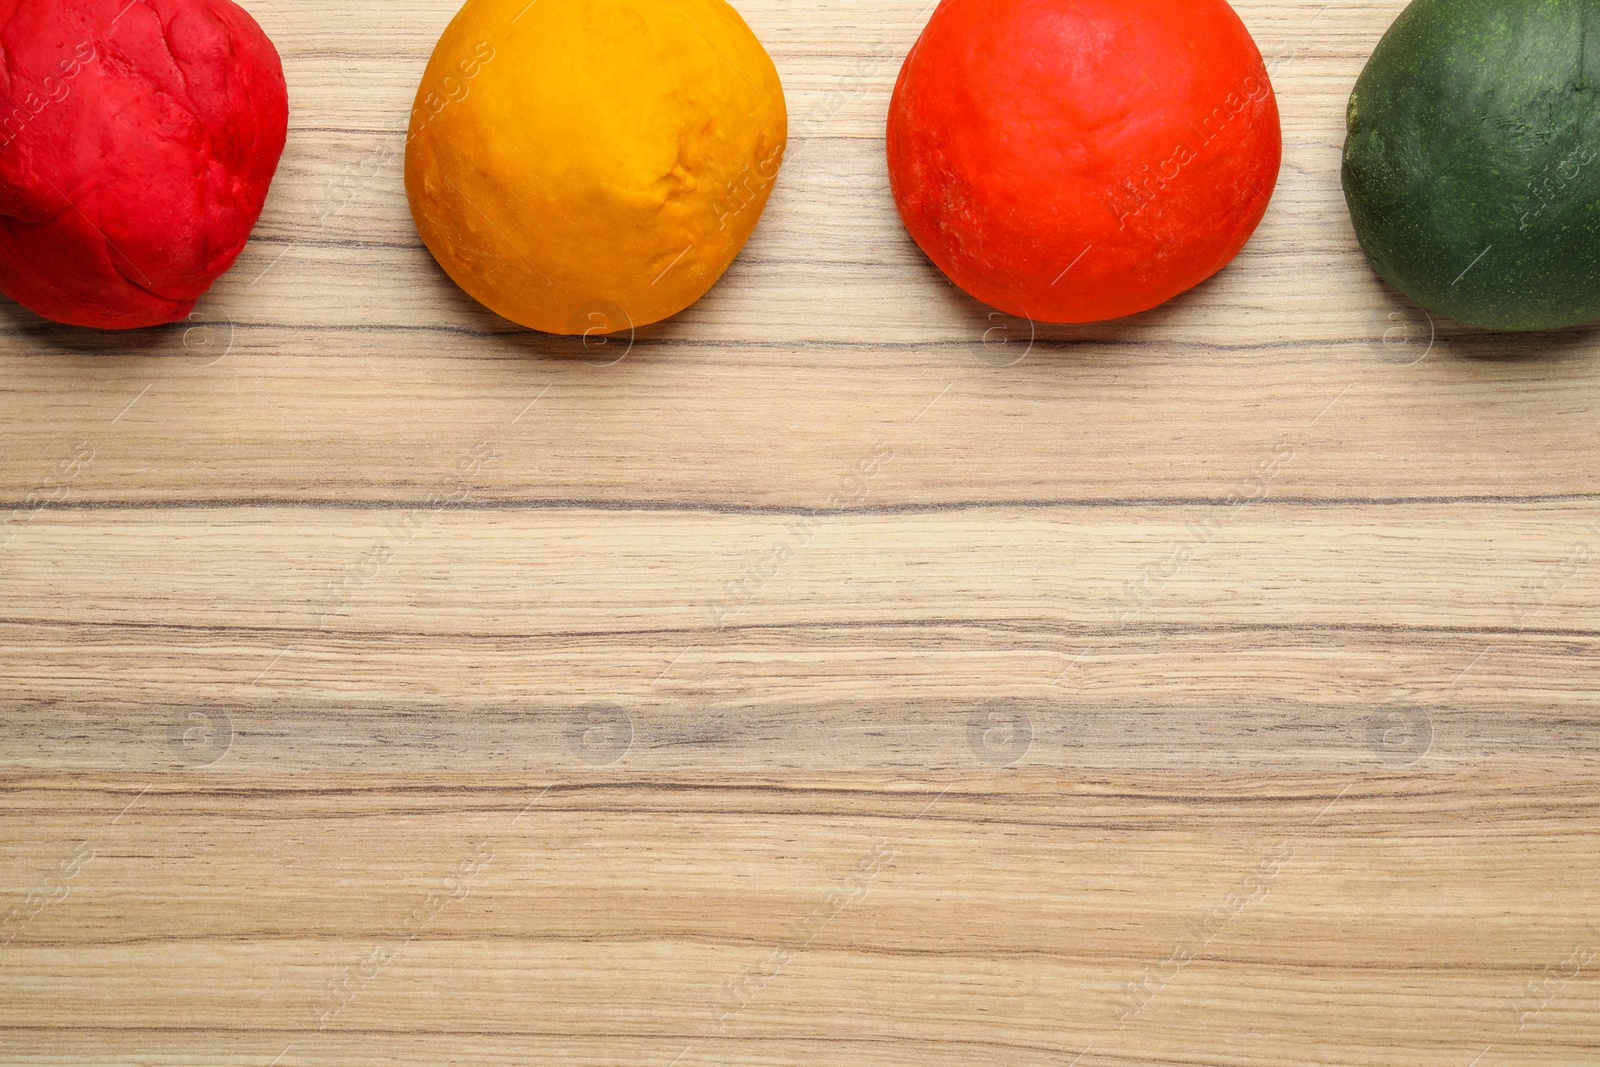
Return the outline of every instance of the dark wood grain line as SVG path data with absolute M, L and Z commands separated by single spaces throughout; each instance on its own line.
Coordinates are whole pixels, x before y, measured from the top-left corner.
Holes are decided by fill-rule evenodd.
M 222 1024 L 199 1026 L 111 1026 L 88 1024 L 54 1027 L 34 1027 L 0 1024 L 0 1033 L 83 1034 L 141 1034 L 162 1035 L 191 1034 L 197 1036 L 267 1034 L 290 1038 L 304 1033 L 327 1041 L 344 1035 L 377 1038 L 498 1038 L 603 1041 L 630 1040 L 701 1045 L 722 1044 L 732 1046 L 802 1044 L 849 1047 L 859 1045 L 902 1047 L 909 1045 L 950 1048 L 995 1049 L 1069 1057 L 1082 1049 L 1074 1044 L 1050 1045 L 1018 1041 L 961 1039 L 898 1034 L 890 1038 L 867 1034 L 837 1037 L 788 1033 L 778 1036 L 744 1032 L 736 1036 L 709 1036 L 703 1031 L 613 1031 L 597 1030 L 451 1029 L 410 1027 L 363 1028 L 334 1025 L 322 1030 L 314 1028 L 250 1027 Z M 1152 1067 L 1190 1067 L 1194 1060 L 1152 1058 L 1142 1061 Z
M 324 945 L 382 939 L 393 934 L 392 925 L 351 925 L 335 931 L 260 929 L 121 937 L 91 936 L 79 939 L 33 937 L 13 943 L 6 952 L 27 948 L 68 950 L 107 947 L 234 944 L 244 940 L 284 944 Z M 771 947 L 771 935 L 741 937 L 682 930 L 662 930 L 635 934 L 609 933 L 598 935 L 554 931 L 531 934 L 473 929 L 453 934 L 430 934 L 428 941 L 434 945 L 510 944 L 515 945 L 632 945 L 677 944 L 711 948 Z M 1136 958 L 1128 954 L 1093 949 L 1072 953 L 1020 946 L 977 949 L 922 947 L 853 940 L 837 940 L 818 945 L 815 951 L 889 958 L 998 962 L 1008 960 L 1038 960 L 1062 965 L 1111 963 Z M 1342 959 L 1335 964 L 1294 956 L 1256 956 L 1210 947 L 1193 958 L 1225 966 L 1269 967 L 1311 973 L 1337 969 L 1381 973 L 1438 973 L 1438 964 L 1432 960 Z M 1494 976 L 1523 972 L 1528 964 L 1519 956 L 1495 964 L 1456 959 L 1451 965 L 1452 972 Z
M 439 639 L 498 641 L 629 639 L 645 637 L 703 638 L 709 634 L 841 632 L 944 629 L 1001 631 L 1011 633 L 1048 633 L 1081 637 L 1193 636 L 1370 634 L 1400 637 L 1424 635 L 1458 637 L 1539 637 L 1569 640 L 1600 640 L 1600 629 L 1576 628 L 1379 623 L 1291 622 L 1206 623 L 1198 622 L 1144 623 L 1100 626 L 1072 625 L 1053 619 L 927 617 L 920 619 L 857 620 L 853 619 L 623 629 L 467 631 L 463 630 L 426 631 L 393 629 L 322 629 L 310 627 L 279 627 L 0 616 L 0 627 L 150 632 L 270 635 L 276 637 L 320 637 L 334 642 L 340 639 Z
M 646 326 L 637 331 L 632 343 L 635 350 L 666 349 L 739 349 L 776 350 L 787 354 L 812 349 L 847 351 L 933 351 L 972 350 L 982 345 L 980 319 L 972 324 L 980 332 L 970 339 L 938 338 L 919 340 L 845 340 L 818 338 L 783 340 L 651 337 Z M 303 335 L 380 334 L 433 334 L 483 339 L 506 338 L 529 340 L 568 349 L 574 358 L 591 358 L 577 337 L 538 333 L 506 322 L 504 328 L 488 330 L 454 324 L 366 323 L 320 324 L 238 320 L 231 320 L 236 329 L 281 330 Z M 1219 343 L 1188 339 L 1137 340 L 1111 337 L 1059 338 L 1037 337 L 1032 346 L 1037 350 L 1065 350 L 1090 345 L 1161 352 L 1169 349 L 1229 353 L 1276 352 L 1382 344 L 1380 338 L 1285 339 L 1268 342 Z M 40 320 L 36 324 L 16 331 L 13 336 L 24 337 L 55 335 L 80 340 L 117 341 L 115 336 Z M 509 357 L 488 353 L 429 352 L 428 358 L 495 360 Z M 21 353 L 27 358 L 51 358 L 49 354 Z M 314 356 L 321 360 L 344 357 Z M 858 267 L 859 263 L 832 265 Z M 980 313 L 988 310 L 975 305 Z
M 477 513 L 603 512 L 790 518 L 823 514 L 819 508 L 773 503 L 634 498 L 496 496 L 492 488 L 482 487 L 473 497 L 447 505 L 439 511 Z M 414 510 L 419 501 L 404 497 L 368 499 L 282 496 L 102 499 L 81 495 L 58 501 L 37 501 L 29 505 L 20 497 L 0 498 L 0 512 L 26 507 L 38 512 L 117 512 L 253 510 L 378 512 Z M 1226 497 L 1184 496 L 1174 497 L 1128 496 L 998 499 L 903 502 L 854 505 L 825 511 L 830 520 L 951 514 L 992 511 L 1151 510 L 1229 507 Z M 1368 507 L 1600 505 L 1600 491 L 1559 493 L 1378 496 L 1267 496 L 1248 505 L 1252 514 L 1275 510 L 1325 510 Z
M 972 322 L 976 332 L 971 339 L 939 338 L 916 340 L 844 340 L 824 338 L 799 338 L 785 341 L 650 336 L 650 327 L 641 328 L 632 339 L 633 350 L 772 350 L 790 354 L 807 350 L 936 352 L 971 351 L 981 347 L 985 319 Z M 1368 349 L 1383 343 L 1381 337 L 1280 338 L 1267 342 L 1212 342 L 1183 338 L 1127 338 L 1108 336 L 1057 338 L 1037 336 L 1031 344 L 1034 351 L 1064 353 L 1089 348 L 1145 350 L 1158 355 L 1173 351 L 1232 354 L 1325 351 L 1346 348 Z M 536 332 L 505 323 L 504 328 L 484 329 L 450 323 L 363 323 L 317 324 L 232 319 L 234 329 L 287 331 L 297 335 L 435 335 L 481 339 L 519 339 L 561 350 L 562 357 L 589 358 L 578 338 Z M 1553 332 L 1506 335 L 1478 332 L 1441 337 L 1452 344 L 1502 354 L 1512 350 L 1541 354 L 1556 340 L 1588 340 L 1594 333 L 1588 327 Z M 117 337 L 41 320 L 12 332 L 16 338 L 62 338 L 114 347 Z M 421 353 L 428 358 L 479 361 L 526 359 L 526 354 L 476 353 L 450 350 Z M 883 267 L 886 272 L 897 269 L 894 264 L 838 261 L 821 265 L 839 268 Z M 1588 359 L 1588 353 L 1574 350 L 1560 357 L 1567 360 Z M 1077 328 L 1070 325 L 1039 323 L 1040 330 Z M 58 357 L 36 353 L 18 353 L 26 358 L 45 359 Z M 310 357 L 320 360 L 348 358 L 337 355 Z M 283 238 L 274 243 L 289 245 L 300 243 Z M 984 306 L 974 304 L 975 313 L 988 313 Z M 1266 305 L 1237 305 L 1259 311 Z

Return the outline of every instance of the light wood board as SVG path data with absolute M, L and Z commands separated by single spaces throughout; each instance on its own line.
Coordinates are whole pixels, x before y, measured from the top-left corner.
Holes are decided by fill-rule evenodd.
M 412 94 L 452 0 L 246 0 L 283 52 L 293 107 L 288 149 L 255 239 L 187 325 L 134 335 L 94 335 L 0 306 L 0 511 L 26 513 L 0 551 L 0 990 L 0 1064 L 399 1064 L 1500 1067 L 1600 1063 L 1600 713 L 1600 367 L 1593 333 L 1502 337 L 1431 322 L 1372 277 L 1351 235 L 1337 179 L 1345 98 L 1400 2 L 1243 2 L 1280 94 L 1286 157 L 1272 209 L 1235 265 L 1170 305 L 1124 323 L 1031 329 L 967 300 L 929 267 L 898 225 L 880 143 L 893 76 L 928 15 L 923 0 L 738 2 L 783 75 L 796 141 L 757 235 L 715 291 L 681 317 L 604 348 L 513 329 L 455 290 L 420 245 L 405 205 L 399 161 Z M 35 512 L 24 501 L 76 455 L 65 493 Z

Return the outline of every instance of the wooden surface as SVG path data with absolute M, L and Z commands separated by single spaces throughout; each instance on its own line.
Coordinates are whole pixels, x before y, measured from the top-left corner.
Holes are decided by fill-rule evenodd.
M 294 105 L 289 146 L 256 238 L 186 326 L 117 337 L 51 326 L 7 304 L 0 344 L 0 505 L 14 520 L 0 554 L 0 1062 L 125 1064 L 1062 1065 L 1503 1067 L 1600 1063 L 1600 738 L 1600 523 L 1593 335 L 1492 336 L 1435 324 L 1382 288 L 1360 258 L 1338 193 L 1344 100 L 1398 2 L 1244 2 L 1280 94 L 1287 151 L 1275 202 L 1249 248 L 1224 274 L 1166 307 L 1121 324 L 1031 329 L 966 300 L 924 262 L 895 219 L 879 141 L 893 75 L 928 14 L 922 0 L 740 2 L 785 79 L 794 134 L 791 157 L 753 241 L 714 293 L 678 319 L 602 348 L 512 329 L 451 286 L 419 243 L 405 207 L 399 161 L 410 97 L 453 0 L 246 0 L 282 50 Z

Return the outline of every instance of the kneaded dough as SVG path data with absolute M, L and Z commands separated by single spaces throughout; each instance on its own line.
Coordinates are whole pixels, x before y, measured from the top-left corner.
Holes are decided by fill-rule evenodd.
M 278 53 L 250 15 L 228 0 L 0 0 L 0 291 L 33 311 L 58 322 L 103 328 L 135 328 L 179 320 L 237 257 L 257 220 L 286 139 L 287 91 Z
M 458 285 L 498 314 L 540 331 L 568 334 L 610 333 L 663 320 L 698 300 L 726 270 L 756 226 L 778 174 L 787 140 L 787 115 L 777 71 L 759 41 L 733 8 L 721 0 L 468 0 L 442 36 L 418 90 L 407 149 L 406 184 L 413 215 L 426 246 Z

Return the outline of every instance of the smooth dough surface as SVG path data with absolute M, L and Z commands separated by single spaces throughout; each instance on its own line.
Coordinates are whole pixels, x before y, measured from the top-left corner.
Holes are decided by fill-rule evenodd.
M 755 227 L 776 179 L 786 143 L 787 117 L 778 74 L 765 50 L 734 9 L 718 0 L 470 0 L 441 37 L 416 95 L 406 159 L 407 192 L 421 238 L 453 280 L 490 309 L 522 325 L 552 333 L 612 332 L 669 318 L 700 298 L 726 270 Z
M 951 280 L 979 300 L 1012 314 L 1050 322 L 1087 322 L 1129 315 L 1158 305 L 1218 272 L 1241 250 L 1267 209 L 1282 159 L 1277 105 L 1257 47 L 1227 0 L 944 0 L 903 65 L 890 108 L 887 143 L 891 185 L 906 227 L 925 253 Z

